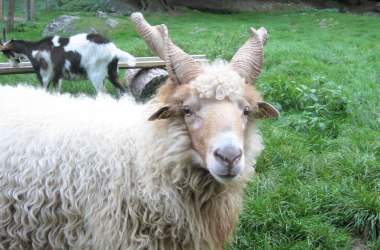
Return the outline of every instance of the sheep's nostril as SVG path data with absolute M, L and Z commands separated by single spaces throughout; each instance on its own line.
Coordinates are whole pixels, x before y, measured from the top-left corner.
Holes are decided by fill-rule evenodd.
M 235 163 L 239 161 L 242 155 L 242 150 L 239 148 L 234 147 L 230 146 L 226 146 L 228 147 L 219 148 L 214 151 L 214 155 L 218 160 L 228 164 L 228 165 L 231 169 L 235 164 Z

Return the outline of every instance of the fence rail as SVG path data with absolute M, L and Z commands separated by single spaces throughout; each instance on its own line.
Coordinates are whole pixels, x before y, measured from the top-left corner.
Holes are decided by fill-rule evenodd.
M 148 68 L 165 66 L 165 64 L 163 60 L 162 60 L 158 57 L 137 57 L 136 60 L 136 65 L 133 67 L 128 66 L 126 62 L 119 62 L 117 66 L 121 69 L 132 68 Z M 8 63 L 0 63 L 0 75 L 15 74 L 23 74 L 34 73 L 34 70 L 30 62 L 24 62 L 20 63 L 19 67 L 13 67 Z M 202 62 L 207 61 L 205 55 L 191 55 L 191 56 L 195 61 Z

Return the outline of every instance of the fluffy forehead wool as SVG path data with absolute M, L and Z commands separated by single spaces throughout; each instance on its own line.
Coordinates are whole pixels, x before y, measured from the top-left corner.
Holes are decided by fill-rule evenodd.
M 224 98 L 228 98 L 231 100 L 235 100 L 242 97 L 244 93 L 244 79 L 236 72 L 232 70 L 227 62 L 220 60 L 218 60 L 210 64 L 203 65 L 204 73 L 200 75 L 191 82 L 192 89 L 196 90 L 201 98 L 214 98 L 218 100 L 223 100 Z

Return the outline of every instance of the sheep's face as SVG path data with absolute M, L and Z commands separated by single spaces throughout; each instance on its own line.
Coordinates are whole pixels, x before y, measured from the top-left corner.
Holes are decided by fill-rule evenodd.
M 250 28 L 251 35 L 244 45 L 236 52 L 229 63 L 218 61 L 214 64 L 201 66 L 182 50 L 173 43 L 169 37 L 167 27 L 163 25 L 151 26 L 143 17 L 141 13 L 135 13 L 131 15 L 131 19 L 138 32 L 151 49 L 165 62 L 169 77 L 168 81 L 159 91 L 158 98 L 164 105 L 149 118 L 149 120 L 164 119 L 181 119 L 185 124 L 191 140 L 193 150 L 197 153 L 197 158 L 202 159 L 200 165 L 208 169 L 215 179 L 223 183 L 230 181 L 245 169 L 245 145 L 250 145 L 244 141 L 249 132 L 250 124 L 255 118 L 272 117 L 278 117 L 278 112 L 272 106 L 260 100 L 259 95 L 250 85 L 255 83 L 262 69 L 264 58 L 264 51 L 263 46 L 266 42 L 268 37 L 267 30 L 262 27 L 257 30 Z
M 179 85 L 170 84 L 170 82 L 160 89 L 158 96 L 166 104 L 163 109 L 164 113 L 156 112 L 153 118 L 161 118 L 181 119 L 185 124 L 192 142 L 192 148 L 196 153 L 195 159 L 202 167 L 207 168 L 217 181 L 224 183 L 231 181 L 243 171 L 245 167 L 245 139 L 250 132 L 251 124 L 254 120 L 263 116 L 262 110 L 275 116 L 277 112 L 270 106 L 262 104 L 259 94 L 253 87 L 244 83 L 244 79 L 234 72 L 226 68 L 215 71 L 209 70 L 207 74 L 202 74 L 189 84 Z
M 201 158 L 205 164 L 203 164 L 218 181 L 223 182 L 227 182 L 231 180 L 241 172 L 244 168 L 244 133 L 249 117 L 250 104 L 244 98 L 235 101 L 227 100 L 204 99 L 198 98 L 190 98 L 185 100 L 182 106 L 183 117 L 191 139 L 193 148 Z

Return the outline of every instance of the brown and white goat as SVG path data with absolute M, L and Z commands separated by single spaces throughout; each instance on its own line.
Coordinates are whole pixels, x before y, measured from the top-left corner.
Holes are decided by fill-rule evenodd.
M 13 67 L 17 67 L 22 58 L 28 58 L 31 63 L 39 81 L 42 87 L 47 89 L 51 81 L 56 89 L 60 91 L 61 79 L 71 80 L 89 79 L 98 93 L 105 90 L 104 81 L 107 77 L 112 84 L 122 92 L 126 91 L 125 87 L 120 83 L 118 75 L 118 63 L 119 59 L 125 60 L 131 66 L 135 66 L 135 58 L 130 54 L 119 49 L 103 35 L 91 33 L 92 34 L 80 34 L 65 38 L 57 36 L 48 37 L 36 42 L 25 41 L 21 40 L 11 40 L 3 45 L 0 41 L 0 51 L 6 56 Z

